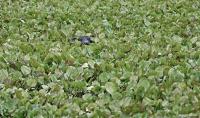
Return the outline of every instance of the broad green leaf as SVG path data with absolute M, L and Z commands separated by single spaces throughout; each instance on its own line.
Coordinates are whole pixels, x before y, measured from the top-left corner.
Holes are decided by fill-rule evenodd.
M 183 39 L 183 38 L 177 35 L 174 35 L 172 38 L 173 41 L 177 43 L 181 43 Z
M 76 81 L 71 82 L 70 86 L 71 85 L 74 89 L 81 89 L 79 90 L 84 89 L 85 89 L 86 85 L 86 83 L 85 82 L 76 80 Z
M 31 87 L 35 87 L 37 83 L 38 82 L 34 79 L 29 79 L 26 81 L 28 86 Z
M 23 66 L 25 65 L 21 66 L 21 70 L 24 75 L 29 75 L 31 72 L 31 68 L 27 66 Z
M 123 98 L 120 102 L 120 106 L 126 107 L 130 105 L 132 102 L 132 98 L 130 97 L 127 97 Z
M 105 87 L 106 91 L 112 95 L 117 91 L 117 84 L 112 82 L 107 82 L 105 85 Z
M 3 79 L 7 79 L 9 75 L 8 74 L 7 70 L 3 69 L 1 69 L 0 72 L 0 79 L 5 80 Z
M 149 81 L 145 79 L 141 79 L 140 81 L 139 79 L 139 83 L 137 85 L 138 88 L 144 88 L 145 92 L 146 91 L 148 90 L 150 86 L 150 82 Z

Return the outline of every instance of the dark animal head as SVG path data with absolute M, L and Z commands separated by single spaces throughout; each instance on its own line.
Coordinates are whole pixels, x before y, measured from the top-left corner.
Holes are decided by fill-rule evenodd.
M 81 43 L 82 44 L 89 45 L 90 43 L 94 43 L 93 42 L 89 36 L 81 36 L 79 39 L 79 40 Z

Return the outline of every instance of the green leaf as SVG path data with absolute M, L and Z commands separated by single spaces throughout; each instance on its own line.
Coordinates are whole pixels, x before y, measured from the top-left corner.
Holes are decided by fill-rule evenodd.
M 71 86 L 75 89 L 82 90 L 80 89 L 85 89 L 86 85 L 87 84 L 83 81 L 76 80 L 76 81 L 71 82 Z
M 108 81 L 110 77 L 110 74 L 105 72 L 101 73 L 99 76 L 99 80 L 104 83 Z
M 21 66 L 21 70 L 24 75 L 29 75 L 31 72 L 31 68 L 27 66 L 23 66 L 25 65 Z
M 112 95 L 117 91 L 117 84 L 112 82 L 107 82 L 105 85 L 105 87 L 106 91 Z
M 181 36 L 176 35 L 175 34 L 172 38 L 173 41 L 177 43 L 181 43 L 183 39 L 184 38 L 179 37 Z
M 9 76 L 7 70 L 3 69 L 1 69 L 0 72 L 0 79 L 2 79 L 3 80 L 8 78 Z
M 170 69 L 168 73 L 169 77 L 174 80 L 177 81 L 183 81 L 184 77 L 185 79 L 185 74 L 178 70 L 177 67 L 174 67 Z
M 120 106 L 127 107 L 132 103 L 132 98 L 130 97 L 127 97 L 123 98 L 120 102 Z
M 150 85 L 149 81 L 145 79 L 141 79 L 137 85 L 138 88 L 144 88 L 145 92 L 146 91 L 149 89 Z
M 27 81 L 27 85 L 30 87 L 35 87 L 37 83 L 38 82 L 34 79 L 28 79 Z

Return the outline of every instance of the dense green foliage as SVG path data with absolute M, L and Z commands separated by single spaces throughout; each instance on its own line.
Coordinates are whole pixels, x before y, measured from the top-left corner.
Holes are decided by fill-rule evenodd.
M 12 117 L 21 118 L 26 117 L 28 118 L 37 117 L 41 118 L 65 117 L 110 117 L 116 118 L 121 117 L 162 117 L 199 116 L 200 106 L 200 0 L 91 0 L 0 0 L 0 117 Z M 80 46 L 80 41 L 70 44 L 68 41 L 72 36 L 93 35 L 95 43 L 88 45 L 84 45 Z

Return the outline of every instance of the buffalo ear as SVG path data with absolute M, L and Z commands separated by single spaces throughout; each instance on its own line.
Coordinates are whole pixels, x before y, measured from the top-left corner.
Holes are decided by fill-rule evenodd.
M 92 40 L 90 40 L 90 43 L 96 43 Z

